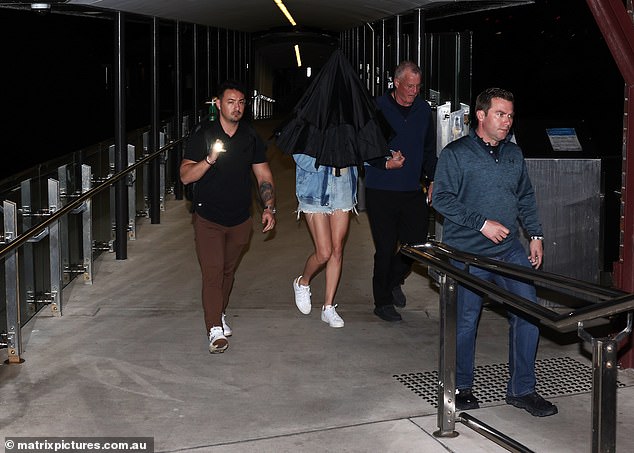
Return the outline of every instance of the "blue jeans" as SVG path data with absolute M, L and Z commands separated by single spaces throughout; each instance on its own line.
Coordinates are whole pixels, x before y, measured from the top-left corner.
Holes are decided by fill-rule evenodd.
M 534 367 L 539 335 L 539 330 L 536 325 L 508 311 L 509 327 L 509 371 L 510 377 L 507 387 L 507 394 L 516 397 L 524 396 L 533 392 L 535 388 L 535 376 Z M 457 296 L 457 325 L 456 364 L 456 389 L 472 389 L 474 370 L 476 332 L 482 308 L 482 296 L 459 285 Z M 469 270 L 470 274 L 491 282 L 519 296 L 536 303 L 536 290 L 532 283 L 511 278 L 471 265 Z M 506 262 L 531 267 L 528 256 L 520 242 L 516 239 L 508 252 L 491 258 Z M 464 268 L 464 264 L 454 262 L 454 266 Z

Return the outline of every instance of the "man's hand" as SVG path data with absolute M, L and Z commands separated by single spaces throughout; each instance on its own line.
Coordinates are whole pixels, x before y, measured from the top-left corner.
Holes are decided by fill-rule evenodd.
M 216 161 L 221 153 L 225 152 L 224 146 L 221 140 L 216 140 L 216 142 L 211 144 L 208 154 L 206 158 L 207 162 L 211 165 L 215 164 Z
M 405 157 L 402 155 L 401 151 L 396 151 L 390 150 L 390 151 L 392 155 L 390 159 L 386 161 L 385 168 L 389 170 L 401 168 L 403 167 L 405 161 Z
M 276 223 L 275 216 L 269 209 L 265 209 L 263 212 L 262 217 L 262 223 L 264 226 L 262 232 L 264 233 L 269 231 L 273 229 L 274 228 Z
M 528 258 L 534 268 L 537 269 L 541 266 L 543 258 L 543 245 L 542 240 L 538 239 L 534 239 L 530 241 L 529 246 L 530 255 Z
M 507 237 L 510 232 L 505 226 L 498 222 L 493 220 L 487 219 L 484 225 L 480 231 L 486 237 L 492 241 L 497 244 L 503 241 Z

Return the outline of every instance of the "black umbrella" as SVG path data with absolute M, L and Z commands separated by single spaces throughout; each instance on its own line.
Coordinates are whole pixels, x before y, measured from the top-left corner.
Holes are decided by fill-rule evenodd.
M 288 154 L 306 154 L 316 158 L 316 165 L 344 168 L 350 166 L 360 165 L 365 161 L 390 155 L 386 139 L 391 130 L 378 110 L 377 106 L 351 65 L 340 50 L 335 50 L 326 64 L 312 82 L 294 109 L 293 114 L 276 132 L 278 147 Z

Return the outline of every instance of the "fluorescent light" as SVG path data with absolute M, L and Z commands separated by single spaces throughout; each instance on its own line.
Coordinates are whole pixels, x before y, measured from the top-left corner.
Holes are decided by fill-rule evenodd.
M 300 67 L 301 67 L 301 60 L 299 47 L 297 44 L 293 47 L 295 48 L 295 52 L 297 61 L 297 66 Z
M 307 78 L 310 78 L 312 74 L 312 70 L 311 67 L 307 67 L 306 70 L 306 74 Z
M 283 0 L 274 0 L 275 3 L 289 21 L 292 25 L 292 26 L 296 26 L 297 25 L 295 21 L 286 7 L 282 1 Z
M 49 3 L 35 2 L 30 4 L 30 6 L 33 11 L 40 12 L 49 12 L 51 8 L 51 4 Z

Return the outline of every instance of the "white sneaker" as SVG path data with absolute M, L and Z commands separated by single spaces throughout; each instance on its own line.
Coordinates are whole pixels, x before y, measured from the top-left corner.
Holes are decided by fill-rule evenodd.
M 343 320 L 336 311 L 337 305 L 330 305 L 322 307 L 321 315 L 321 320 L 328 323 L 331 327 L 335 328 L 339 328 L 344 327 L 344 322 Z
M 223 313 L 222 316 L 222 324 L 223 332 L 226 337 L 228 337 L 232 336 L 232 330 L 230 326 L 227 322 L 225 313 Z
M 210 353 L 221 353 L 226 350 L 228 346 L 228 342 L 223 332 L 223 328 L 219 326 L 215 326 L 210 329 L 209 338 L 210 342 L 209 345 L 209 349 Z
M 297 307 L 302 314 L 308 315 L 311 311 L 311 297 L 310 286 L 299 285 L 299 281 L 302 277 L 301 274 L 298 278 L 293 281 L 293 287 L 295 295 L 295 302 Z

